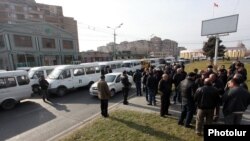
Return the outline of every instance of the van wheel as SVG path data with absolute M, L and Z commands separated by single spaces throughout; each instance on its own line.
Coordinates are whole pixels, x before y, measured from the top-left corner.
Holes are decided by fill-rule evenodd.
M 33 92 L 35 93 L 39 93 L 39 86 L 33 86 L 32 89 Z
M 13 99 L 7 99 L 9 100 L 4 100 L 6 101 L 2 102 L 1 107 L 6 110 L 10 110 L 10 109 L 14 108 L 17 102 Z
M 61 97 L 65 95 L 67 90 L 67 89 L 63 87 L 59 87 L 61 88 L 58 88 L 57 93 L 57 95 Z
M 115 94 L 115 90 L 113 88 L 111 91 L 111 96 L 112 98 Z
M 89 83 L 87 87 L 90 88 L 91 86 L 94 82 L 93 81 L 89 82 Z

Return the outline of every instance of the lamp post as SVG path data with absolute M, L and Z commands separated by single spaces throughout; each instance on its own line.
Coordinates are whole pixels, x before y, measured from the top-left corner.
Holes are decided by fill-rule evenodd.
M 113 28 L 114 27 L 107 26 L 107 28 L 109 28 L 113 30 L 114 32 L 113 36 L 114 34 L 114 45 L 112 51 L 113 49 L 113 59 L 116 58 L 116 29 L 121 28 L 121 27 L 123 24 L 122 22 L 121 24 Z

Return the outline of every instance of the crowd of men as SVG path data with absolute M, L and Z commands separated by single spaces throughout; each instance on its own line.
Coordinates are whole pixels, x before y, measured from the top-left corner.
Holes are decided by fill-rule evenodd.
M 187 74 L 185 71 L 185 66 L 182 64 L 167 65 L 162 68 L 157 68 L 151 67 L 146 69 L 142 72 L 138 69 L 133 76 L 133 79 L 136 85 L 137 96 L 142 96 L 141 88 L 141 84 L 143 84 L 143 90 L 145 94 L 148 105 L 156 105 L 155 95 L 159 94 L 161 99 L 161 105 L 160 116 L 165 117 L 165 115 L 170 115 L 169 110 L 171 96 L 173 93 L 173 104 L 181 103 L 182 110 L 178 121 L 178 125 L 182 125 L 188 128 L 192 127 L 191 122 L 195 113 L 196 115 L 196 133 L 201 136 L 204 121 L 208 124 L 218 121 L 220 108 L 221 106 L 224 117 L 225 124 L 240 124 L 244 112 L 250 103 L 250 93 L 248 92 L 248 88 L 245 82 L 247 79 L 247 72 L 243 63 L 237 61 L 232 63 L 232 65 L 227 70 L 224 65 L 220 66 L 218 70 L 209 65 L 206 70 L 202 70 L 194 69 L 194 71 Z M 174 90 L 171 88 L 174 84 Z

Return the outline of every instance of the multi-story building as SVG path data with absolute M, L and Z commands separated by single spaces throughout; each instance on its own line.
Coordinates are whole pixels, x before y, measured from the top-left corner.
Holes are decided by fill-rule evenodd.
M 103 52 L 97 51 L 87 51 L 85 52 L 81 52 L 80 51 L 79 56 L 81 59 L 80 59 L 82 63 L 91 62 L 107 61 L 113 60 L 112 59 L 112 57 L 110 53 Z
M 159 57 L 176 56 L 179 54 L 178 45 L 178 43 L 174 41 L 168 39 L 162 40 L 158 37 L 154 37 L 149 40 L 151 41 L 144 40 L 140 40 L 129 42 L 126 41 L 116 45 L 116 49 L 113 49 L 114 45 L 114 43 L 110 43 L 105 46 L 98 47 L 97 50 L 100 51 L 107 52 L 111 52 L 115 51 L 118 57 L 118 58 L 115 59 L 121 59 L 123 58 L 119 58 L 119 52 L 131 52 L 131 54 L 129 58 L 138 58 L 139 56 L 142 57 Z
M 36 3 L 34 0 L 0 0 L 0 64 L 0 68 L 9 67 L 7 68 L 14 69 L 20 66 L 54 65 L 55 64 L 68 63 L 73 60 L 76 60 L 78 55 L 79 49 L 78 43 L 77 22 L 72 18 L 63 16 L 62 7 Z

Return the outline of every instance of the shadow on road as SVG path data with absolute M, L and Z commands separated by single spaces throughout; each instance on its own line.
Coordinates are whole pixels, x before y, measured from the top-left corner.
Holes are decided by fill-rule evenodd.
M 0 110 L 0 140 L 5 140 L 20 134 L 34 128 L 39 126 L 51 120 L 56 118 L 57 117 L 39 104 L 34 102 L 27 101 L 20 104 L 18 104 L 16 108 L 8 111 L 2 110 Z M 25 118 L 27 120 L 22 120 Z

